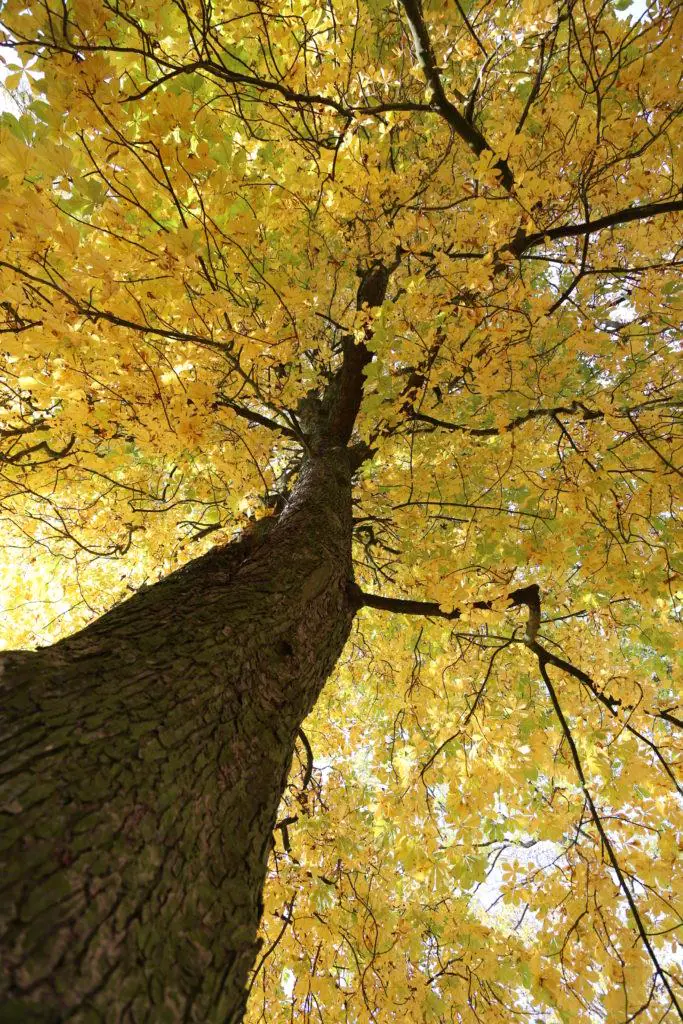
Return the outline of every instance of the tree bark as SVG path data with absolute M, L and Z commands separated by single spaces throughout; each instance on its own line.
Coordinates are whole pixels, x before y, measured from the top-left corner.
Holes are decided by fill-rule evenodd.
M 238 1022 L 243 1018 L 247 977 L 255 957 L 263 888 L 276 814 L 291 762 L 297 730 L 313 706 L 347 639 L 354 613 L 351 598 L 351 479 L 354 456 L 343 444 L 308 456 L 283 512 L 249 537 L 212 551 L 120 605 L 77 634 L 38 652 L 13 652 L 0 656 L 0 685 L 4 708 L 0 742 L 1 839 L 0 893 L 3 969 L 0 985 L 1 1021 L 148 1022 Z

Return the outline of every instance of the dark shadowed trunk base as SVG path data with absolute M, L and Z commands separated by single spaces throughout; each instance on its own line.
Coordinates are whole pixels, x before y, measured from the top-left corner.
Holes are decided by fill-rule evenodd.
M 42 1021 L 235 1024 L 243 1018 L 245 985 L 256 954 L 262 890 L 278 804 L 286 782 L 297 730 L 316 700 L 345 643 L 354 614 L 347 591 L 351 575 L 351 473 L 344 448 L 309 460 L 283 513 L 256 535 L 213 551 L 121 605 L 78 634 L 42 651 L 0 655 L 2 706 L 0 781 L 0 894 L 3 970 L 0 979 L 0 1021 Z

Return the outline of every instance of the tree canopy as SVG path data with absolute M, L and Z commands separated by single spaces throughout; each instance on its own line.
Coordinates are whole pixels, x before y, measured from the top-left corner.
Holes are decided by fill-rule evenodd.
M 329 0 L 4 0 L 1 10 L 6 81 L 22 109 L 0 114 L 0 486 L 3 646 L 31 648 L 72 632 L 131 593 L 272 513 L 288 494 L 307 444 L 307 408 L 323 396 L 349 345 L 368 351 L 362 404 L 355 419 L 355 577 L 366 597 L 349 643 L 306 727 L 276 832 L 249 1021 L 616 1022 L 683 1020 L 683 982 L 677 932 L 681 924 L 681 711 L 675 689 L 681 670 L 681 297 L 682 235 L 681 6 L 653 0 L 639 17 L 611 1 Z

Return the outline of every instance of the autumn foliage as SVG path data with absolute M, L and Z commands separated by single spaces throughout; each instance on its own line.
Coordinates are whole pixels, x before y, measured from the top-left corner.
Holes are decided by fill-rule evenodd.
M 33 647 L 74 631 L 130 593 L 277 511 L 290 489 L 306 446 L 306 405 L 325 391 L 350 340 L 370 353 L 354 437 L 359 452 L 354 494 L 356 584 L 368 595 L 342 657 L 305 729 L 276 832 L 249 1021 L 390 1022 L 656 1022 L 683 1019 L 683 977 L 676 929 L 681 926 L 680 709 L 682 427 L 681 351 L 682 141 L 679 85 L 683 15 L 679 4 L 654 1 L 640 17 L 602 0 L 507 2 L 240 0 L 5 0 L 1 11 L 6 83 L 17 105 L 0 116 L 0 500 L 5 648 Z M 387 297 L 378 306 L 371 291 L 381 276 Z

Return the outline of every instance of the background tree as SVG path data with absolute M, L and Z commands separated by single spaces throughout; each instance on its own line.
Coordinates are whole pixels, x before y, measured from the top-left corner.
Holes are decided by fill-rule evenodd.
M 654 2 L 638 18 L 597 0 L 497 4 L 206 0 L 6 0 L 2 7 L 7 86 L 18 91 L 24 113 L 0 117 L 2 340 L 0 487 L 6 610 L 12 615 L 3 658 L 3 1020 L 241 1021 L 247 987 L 251 1021 L 659 1021 L 683 1018 L 676 893 L 680 891 L 680 713 L 674 688 L 680 644 L 680 296 L 681 232 L 680 5 Z

